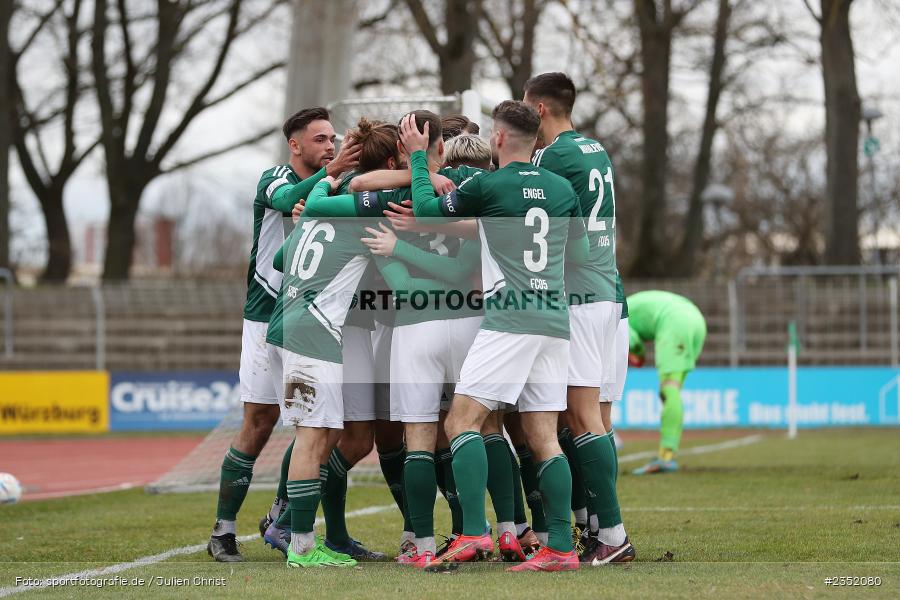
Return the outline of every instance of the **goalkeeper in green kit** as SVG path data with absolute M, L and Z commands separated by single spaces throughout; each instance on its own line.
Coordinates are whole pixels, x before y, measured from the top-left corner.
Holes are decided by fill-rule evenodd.
M 655 362 L 660 381 L 660 398 L 663 404 L 661 416 L 661 430 L 659 456 L 644 466 L 632 472 L 636 475 L 673 472 L 678 469 L 675 457 L 679 447 L 683 426 L 683 407 L 680 392 L 688 373 L 694 368 L 703 346 L 707 331 L 705 321 L 699 309 L 688 298 L 664 291 L 644 291 L 628 296 L 630 340 L 629 345 L 629 363 L 634 366 L 642 366 L 645 359 L 645 342 L 654 342 Z

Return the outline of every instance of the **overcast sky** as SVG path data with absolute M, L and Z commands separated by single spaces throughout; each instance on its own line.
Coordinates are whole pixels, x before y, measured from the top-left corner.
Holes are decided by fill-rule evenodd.
M 265 143 L 228 154 L 173 176 L 158 178 L 145 193 L 141 214 L 184 215 L 184 207 L 167 200 L 179 196 L 178 189 L 189 185 L 199 199 L 197 208 L 218 210 L 250 228 L 252 200 L 259 174 L 275 162 L 281 141 L 275 138 Z M 856 0 L 852 14 L 859 90 L 863 99 L 878 98 L 877 105 L 885 115 L 876 125 L 876 132 L 882 143 L 882 154 L 896 156 L 900 148 L 900 34 L 899 11 L 884 15 L 885 0 Z M 211 110 L 195 121 L 177 148 L 178 158 L 190 157 L 210 147 L 210 140 L 221 139 L 224 129 L 236 124 L 281 123 L 284 106 L 284 78 L 276 74 L 236 101 Z M 793 58 L 771 59 L 759 74 L 759 85 L 776 90 L 787 81 L 795 93 L 814 100 L 811 104 L 791 107 L 788 122 L 799 131 L 821 128 L 824 118 L 823 109 L 816 105 L 822 98 L 821 71 L 800 64 Z M 97 151 L 82 167 L 70 181 L 65 193 L 65 209 L 77 244 L 85 223 L 105 221 L 108 213 L 106 186 L 102 173 L 101 152 Z M 21 262 L 41 264 L 42 256 L 26 256 L 43 236 L 43 222 L 37 202 L 21 175 L 13 152 L 11 178 L 12 198 L 13 254 Z M 560 41 L 555 32 L 559 26 L 552 14 L 541 23 L 544 33 L 553 43 L 538 43 L 534 71 L 566 70 L 568 57 L 557 50 Z M 675 71 L 671 85 L 689 98 L 696 94 L 695 113 L 701 116 L 705 79 L 704 73 L 683 73 Z M 240 53 L 240 62 L 247 62 L 255 55 L 272 54 L 272 39 L 288 40 L 289 19 L 275 25 L 283 30 L 275 36 L 259 36 Z M 814 33 L 816 27 L 800 0 L 788 0 L 777 8 L 784 16 L 797 22 L 808 21 L 810 32 Z M 501 80 L 480 79 L 475 87 L 492 101 L 508 97 L 509 91 Z

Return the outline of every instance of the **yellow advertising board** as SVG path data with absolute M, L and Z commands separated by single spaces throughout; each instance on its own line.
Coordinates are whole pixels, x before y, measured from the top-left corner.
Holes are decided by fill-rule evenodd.
M 94 433 L 108 431 L 109 425 L 108 394 L 109 376 L 108 372 L 49 371 L 45 372 L 14 372 L 0 373 L 0 435 L 35 433 Z

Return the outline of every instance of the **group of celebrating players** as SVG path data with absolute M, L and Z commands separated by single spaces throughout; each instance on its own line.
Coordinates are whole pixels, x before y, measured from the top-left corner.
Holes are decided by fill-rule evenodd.
M 223 461 L 216 522 L 207 550 L 218 561 L 241 561 L 234 522 L 250 483 L 253 466 L 279 417 L 297 432 L 284 456 L 277 498 L 259 528 L 265 542 L 285 555 L 289 567 L 347 566 L 387 558 L 348 535 L 345 519 L 348 471 L 376 446 L 382 472 L 404 520 L 397 562 L 437 571 L 490 556 L 495 548 L 512 571 L 554 571 L 632 561 L 636 554 L 622 522 L 616 490 L 618 468 L 610 405 L 622 395 L 629 351 L 628 310 L 616 265 L 614 171 L 603 145 L 574 131 L 571 116 L 577 90 L 564 73 L 544 73 L 526 82 L 523 101 L 503 101 L 494 110 L 489 144 L 466 117 L 415 110 L 396 124 L 361 119 L 335 154 L 335 133 L 325 108 L 301 109 L 283 124 L 291 160 L 262 173 L 254 205 L 254 242 L 249 265 L 240 368 L 244 423 Z M 439 549 L 435 540 L 434 511 L 438 488 L 450 506 L 453 532 Z M 321 503 L 325 520 L 324 538 L 314 534 L 315 515 Z M 496 516 L 494 527 L 486 519 L 485 500 L 489 493 Z

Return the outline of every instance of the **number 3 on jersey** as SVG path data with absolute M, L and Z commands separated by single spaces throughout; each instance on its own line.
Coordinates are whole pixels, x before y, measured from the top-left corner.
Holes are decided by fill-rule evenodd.
M 329 223 L 321 223 L 315 219 L 302 224 L 302 233 L 291 263 L 289 274 L 293 275 L 302 280 L 307 280 L 315 274 L 319 266 L 324 250 L 322 242 L 315 240 L 321 231 L 324 235 L 324 241 L 329 242 L 334 241 L 335 231 L 334 226 Z
M 612 204 L 612 211 L 611 228 L 615 228 L 615 195 L 613 183 L 613 176 L 611 167 L 607 167 L 606 172 L 601 176 L 599 169 L 592 169 L 589 174 L 589 191 L 593 192 L 599 190 L 598 196 L 591 210 L 587 226 L 588 231 L 606 231 L 606 220 L 598 217 L 604 197 L 604 181 L 609 184 L 609 193 Z
M 541 272 L 546 267 L 548 258 L 548 249 L 546 236 L 549 231 L 549 218 L 544 208 L 532 207 L 527 212 L 525 216 L 525 224 L 528 228 L 537 226 L 538 230 L 532 236 L 533 242 L 538 248 L 536 258 L 534 250 L 527 250 L 523 252 L 523 258 L 525 266 L 529 271 L 536 272 Z

